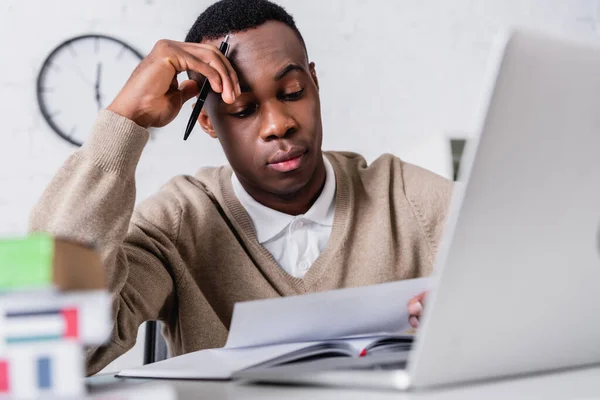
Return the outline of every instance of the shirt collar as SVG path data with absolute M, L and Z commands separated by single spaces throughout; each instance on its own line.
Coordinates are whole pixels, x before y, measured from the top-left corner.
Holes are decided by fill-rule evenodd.
M 239 181 L 235 173 L 232 173 L 231 180 L 234 192 L 249 216 L 253 224 L 256 234 L 258 242 L 262 244 L 268 241 L 277 235 L 282 231 L 296 218 L 301 217 L 324 226 L 332 226 L 335 208 L 335 200 L 336 180 L 333 168 L 329 160 L 323 156 L 326 172 L 326 177 L 324 186 L 321 193 L 315 202 L 305 215 L 294 216 L 274 210 L 263 205 L 258 202 L 248 194 Z

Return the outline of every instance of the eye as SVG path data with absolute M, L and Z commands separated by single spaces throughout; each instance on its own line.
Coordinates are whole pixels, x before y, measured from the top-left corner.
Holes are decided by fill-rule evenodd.
M 256 105 L 250 105 L 245 108 L 241 111 L 235 113 L 231 113 L 230 115 L 236 118 L 238 118 L 242 119 L 247 117 L 251 115 L 255 112 L 256 108 Z
M 304 89 L 301 89 L 301 90 L 291 93 L 283 94 L 281 97 L 282 100 L 287 101 L 296 101 L 300 99 L 303 95 L 304 93 Z

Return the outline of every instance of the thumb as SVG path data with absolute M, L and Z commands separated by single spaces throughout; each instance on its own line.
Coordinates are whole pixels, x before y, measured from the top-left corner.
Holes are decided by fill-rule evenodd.
M 181 93 L 183 103 L 184 103 L 193 97 L 198 95 L 199 94 L 199 90 L 198 85 L 194 80 L 186 80 L 179 85 L 179 90 Z
M 418 302 L 423 304 L 425 300 L 428 293 L 429 292 L 425 291 L 410 299 L 409 304 L 417 303 Z

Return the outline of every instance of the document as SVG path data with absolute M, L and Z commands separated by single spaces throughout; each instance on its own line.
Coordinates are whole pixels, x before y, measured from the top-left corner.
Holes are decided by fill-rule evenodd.
M 408 321 L 407 303 L 413 297 L 429 289 L 432 283 L 431 278 L 419 278 L 354 288 L 350 288 L 288 297 L 242 302 L 235 305 L 228 339 L 225 348 L 198 351 L 134 369 L 123 370 L 117 375 L 121 377 L 187 379 L 230 379 L 234 372 L 254 366 L 267 364 L 276 365 L 300 360 L 317 355 L 330 356 L 364 356 L 376 351 L 400 351 L 409 349 L 412 338 Z

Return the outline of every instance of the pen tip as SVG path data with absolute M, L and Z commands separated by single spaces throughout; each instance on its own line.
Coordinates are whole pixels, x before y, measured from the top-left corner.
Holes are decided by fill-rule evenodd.
M 229 34 L 227 34 L 224 39 L 223 42 L 227 43 L 229 38 Z

